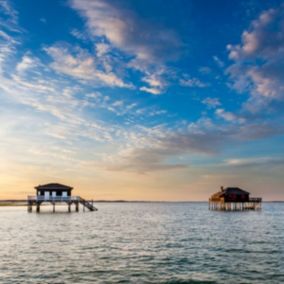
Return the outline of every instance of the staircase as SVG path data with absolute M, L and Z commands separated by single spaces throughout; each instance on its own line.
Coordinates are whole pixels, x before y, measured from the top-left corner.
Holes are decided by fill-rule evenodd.
M 86 207 L 91 211 L 96 211 L 99 210 L 95 207 L 94 207 L 92 203 L 80 197 L 79 198 L 79 203 L 83 205 L 85 207 Z

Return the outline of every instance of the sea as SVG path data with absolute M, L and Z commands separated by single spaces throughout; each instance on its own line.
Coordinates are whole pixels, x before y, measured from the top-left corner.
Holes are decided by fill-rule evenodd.
M 284 203 L 264 203 L 261 211 L 233 212 L 208 211 L 208 203 L 127 203 L 97 203 L 98 212 L 91 212 L 67 213 L 67 206 L 57 207 L 58 213 L 52 213 L 51 207 L 42 207 L 42 213 L 27 213 L 26 207 L 0 207 L 0 283 L 38 283 L 144 283 L 258 283 L 284 283 Z

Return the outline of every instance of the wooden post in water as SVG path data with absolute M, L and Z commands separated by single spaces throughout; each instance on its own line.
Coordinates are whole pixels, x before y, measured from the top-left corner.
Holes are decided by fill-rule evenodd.
M 36 205 L 36 212 L 39 213 L 40 211 L 40 202 L 37 202 Z
M 27 211 L 30 213 L 32 212 L 32 204 L 29 200 L 28 205 Z

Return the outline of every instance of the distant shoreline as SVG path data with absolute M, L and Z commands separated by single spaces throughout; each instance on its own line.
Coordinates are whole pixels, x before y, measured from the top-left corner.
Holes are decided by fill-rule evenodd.
M 209 201 L 153 201 L 133 200 L 90 200 L 88 201 L 92 201 L 95 203 L 206 203 Z M 26 206 L 27 204 L 27 200 L 19 199 L 9 199 L 5 200 L 0 200 L 0 207 L 9 206 Z M 284 203 L 283 199 L 278 201 L 262 201 L 265 203 Z

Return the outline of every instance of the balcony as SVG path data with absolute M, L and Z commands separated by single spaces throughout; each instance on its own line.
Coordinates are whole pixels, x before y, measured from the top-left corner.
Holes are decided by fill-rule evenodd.
M 78 196 L 55 196 L 57 197 L 51 196 L 28 196 L 28 201 L 40 201 L 45 202 L 43 201 L 52 202 L 65 202 L 76 201 L 80 201 L 80 197 Z

